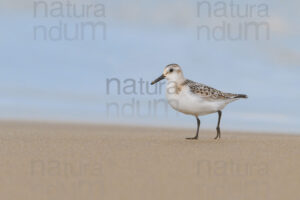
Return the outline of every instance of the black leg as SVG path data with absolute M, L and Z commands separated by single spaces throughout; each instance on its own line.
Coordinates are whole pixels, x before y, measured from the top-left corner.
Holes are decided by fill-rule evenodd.
M 196 116 L 197 124 L 197 131 L 195 136 L 193 137 L 185 138 L 188 139 L 198 139 L 199 128 L 200 126 L 200 121 L 198 117 L 199 116 Z
M 220 125 L 220 124 L 222 113 L 221 111 L 218 111 L 218 123 L 216 128 L 217 132 L 217 134 L 215 138 L 213 139 L 216 139 L 221 138 Z

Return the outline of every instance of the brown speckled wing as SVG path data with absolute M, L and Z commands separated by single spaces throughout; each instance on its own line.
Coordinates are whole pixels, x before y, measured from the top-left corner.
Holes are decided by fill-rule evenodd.
M 193 93 L 201 95 L 203 97 L 205 97 L 213 99 L 227 99 L 234 98 L 237 96 L 234 94 L 228 93 L 224 93 L 218 90 L 203 84 L 199 83 L 197 83 L 193 81 L 187 79 L 183 84 L 183 85 L 187 85 Z

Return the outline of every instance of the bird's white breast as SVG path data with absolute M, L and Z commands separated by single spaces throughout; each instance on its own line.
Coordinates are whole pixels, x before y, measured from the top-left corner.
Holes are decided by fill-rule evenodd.
M 186 114 L 195 115 L 204 115 L 216 112 L 223 109 L 229 102 L 224 101 L 220 100 L 213 100 L 209 98 L 205 97 L 201 97 L 199 94 L 195 94 L 191 92 L 189 87 L 187 86 L 183 86 L 180 88 L 176 88 L 170 84 L 167 84 L 166 96 L 169 104 L 171 105 L 171 107 L 178 111 Z

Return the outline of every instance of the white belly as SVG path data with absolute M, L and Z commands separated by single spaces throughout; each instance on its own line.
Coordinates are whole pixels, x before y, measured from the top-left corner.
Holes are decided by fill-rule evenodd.
M 166 92 L 168 102 L 171 106 L 171 107 L 180 112 L 187 114 L 199 116 L 200 115 L 205 115 L 213 113 L 223 109 L 229 102 L 227 102 L 223 100 L 210 100 L 207 98 L 203 98 L 199 95 L 191 93 L 188 89 L 187 87 L 186 87 L 181 90 L 178 94 L 174 92 Z

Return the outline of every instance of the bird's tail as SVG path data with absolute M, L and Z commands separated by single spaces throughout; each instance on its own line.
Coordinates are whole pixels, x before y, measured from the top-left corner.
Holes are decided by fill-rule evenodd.
M 248 98 L 248 96 L 244 94 L 237 94 L 233 97 L 236 98 Z

